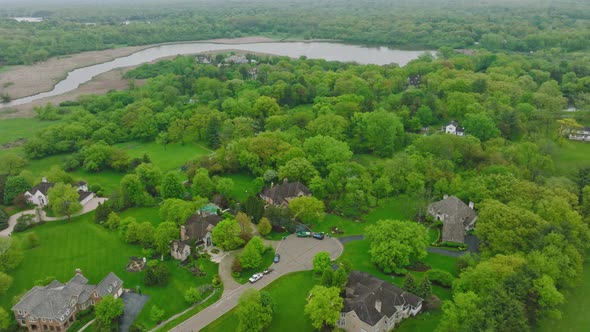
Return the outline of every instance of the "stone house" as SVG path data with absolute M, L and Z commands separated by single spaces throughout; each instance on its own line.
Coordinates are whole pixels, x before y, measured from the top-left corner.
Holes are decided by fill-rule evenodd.
M 465 243 L 465 236 L 467 232 L 474 229 L 477 219 L 477 214 L 474 209 L 474 205 L 471 201 L 468 205 L 455 196 L 451 196 L 445 195 L 443 200 L 433 203 L 428 206 L 428 213 L 436 219 L 443 222 L 442 235 L 442 241 L 445 242 L 449 241 L 450 242 Z
M 30 203 L 34 204 L 38 206 L 46 206 L 49 202 L 48 195 L 48 191 L 55 186 L 55 183 L 49 182 L 44 177 L 40 183 L 24 193 Z M 73 185 L 77 189 L 79 196 L 78 201 L 83 205 L 89 202 L 95 196 L 93 192 L 89 191 L 87 183 L 83 181 L 79 181 Z
M 455 121 L 453 120 L 447 125 L 443 128 L 445 132 L 445 133 L 460 136 L 465 136 L 465 132 L 464 128 L 459 126 L 459 124 Z
M 265 189 L 259 196 L 265 201 L 266 206 L 271 205 L 279 207 L 288 207 L 289 203 L 292 199 L 304 196 L 311 196 L 311 192 L 309 188 L 300 182 L 288 182 L 288 179 L 285 178 L 282 184 L 273 185 L 269 188 Z
M 180 229 L 180 240 L 186 243 L 193 243 L 198 246 L 202 245 L 207 248 L 213 245 L 212 236 L 212 232 L 215 227 L 223 218 L 215 213 L 210 214 L 203 211 L 199 211 L 188 218 L 185 223 Z
M 408 317 L 417 315 L 422 309 L 422 305 L 423 299 L 415 295 L 405 291 L 392 284 L 367 273 L 358 271 L 352 271 L 349 276 L 345 291 L 344 307 L 339 320 L 336 325 L 346 331 L 355 332 L 361 331 L 370 332 L 386 332 L 394 329 L 399 322 Z
M 37 331 L 66 331 L 76 320 L 76 314 L 81 311 L 93 306 L 102 300 L 107 294 L 117 298 L 123 294 L 123 281 L 111 272 L 97 285 L 90 285 L 80 270 L 76 270 L 74 277 L 65 284 L 55 280 L 46 286 L 36 286 L 26 293 L 12 309 L 19 325 L 25 328 L 30 332 Z
M 190 241 L 184 241 L 174 240 L 170 242 L 170 253 L 173 258 L 183 261 L 187 259 L 190 255 L 191 254 Z

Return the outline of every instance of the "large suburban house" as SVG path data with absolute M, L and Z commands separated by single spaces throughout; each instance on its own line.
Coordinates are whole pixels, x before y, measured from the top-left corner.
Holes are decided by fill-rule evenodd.
M 55 186 L 55 183 L 48 182 L 46 178 L 42 178 L 42 182 L 25 192 L 24 196 L 25 195 L 30 203 L 40 206 L 44 206 L 49 203 L 48 194 L 49 189 Z M 77 188 L 79 196 L 79 201 L 83 206 L 94 197 L 94 193 L 88 190 L 87 182 L 80 181 L 73 185 Z
M 266 205 L 272 205 L 280 207 L 287 207 L 292 199 L 299 197 L 306 196 L 311 196 L 311 192 L 309 188 L 300 182 L 290 182 L 285 178 L 282 184 L 275 185 L 271 185 L 271 187 L 264 190 L 259 196 L 264 200 Z
M 191 253 L 190 240 L 182 241 L 176 240 L 174 240 L 170 242 L 170 253 L 172 257 L 178 260 L 184 261 L 189 257 Z
M 180 241 L 187 245 L 194 244 L 197 246 L 202 245 L 207 248 L 213 245 L 212 236 L 212 232 L 215 227 L 223 218 L 218 213 L 219 207 L 213 204 L 208 204 L 192 215 L 185 221 L 185 224 L 180 227 Z M 171 252 L 175 243 L 171 242 Z
M 466 232 L 474 229 L 477 219 L 477 215 L 474 209 L 474 205 L 471 201 L 468 205 L 455 196 L 451 196 L 445 195 L 443 200 L 433 203 L 428 206 L 428 213 L 434 217 L 435 219 L 443 222 L 442 235 L 442 241 L 445 242 L 449 241 L 451 242 L 464 243 Z
M 349 276 L 345 292 L 344 306 L 339 320 L 336 325 L 346 331 L 355 332 L 361 331 L 370 332 L 385 332 L 394 329 L 397 323 L 410 316 L 414 316 L 421 312 L 423 299 L 411 293 L 407 292 L 392 284 L 367 273 L 358 271 L 352 271 Z
M 76 319 L 76 314 L 80 311 L 93 306 L 101 301 L 107 294 L 117 298 L 121 295 L 123 291 L 121 279 L 111 272 L 97 285 L 90 285 L 79 269 L 74 277 L 65 284 L 55 280 L 46 286 L 36 286 L 26 293 L 12 309 L 19 325 L 27 328 L 29 332 L 38 331 L 66 331 Z
M 572 140 L 583 141 L 590 142 L 590 127 L 584 127 L 584 128 L 577 130 L 576 130 L 569 134 L 569 139 Z
M 453 120 L 447 125 L 444 128 L 445 133 L 459 136 L 463 136 L 465 135 L 465 131 L 463 127 L 460 127 L 458 123 L 457 122 Z

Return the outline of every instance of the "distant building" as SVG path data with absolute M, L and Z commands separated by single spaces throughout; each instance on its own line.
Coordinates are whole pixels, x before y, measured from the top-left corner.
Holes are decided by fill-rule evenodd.
M 48 182 L 46 178 L 43 178 L 41 183 L 35 186 L 29 190 L 24 193 L 30 203 L 34 204 L 38 206 L 46 206 L 49 202 L 48 195 L 48 191 L 55 186 L 55 183 Z M 73 185 L 77 188 L 79 196 L 78 200 L 83 206 L 94 197 L 94 193 L 89 191 L 88 188 L 87 183 L 83 181 L 80 181 Z
M 581 141 L 590 142 L 590 127 L 585 127 L 579 130 L 575 130 L 567 136 L 571 140 Z
M 361 331 L 370 332 L 385 332 L 394 329 L 397 323 L 408 317 L 417 315 L 422 309 L 422 305 L 423 299 L 411 293 L 407 292 L 392 284 L 367 273 L 358 271 L 352 271 L 349 276 L 345 291 L 344 306 L 339 320 L 336 325 L 346 331 L 355 332 Z
M 449 196 L 445 195 L 443 200 L 433 203 L 428 206 L 428 213 L 434 217 L 435 219 L 443 222 L 442 237 L 443 242 L 450 242 L 465 243 L 465 236 L 467 232 L 475 228 L 475 226 L 477 219 L 477 215 L 474 209 L 474 205 L 471 201 L 468 205 L 455 196 Z
M 226 63 L 231 64 L 244 64 L 249 63 L 249 61 L 244 55 L 238 54 L 240 55 L 232 55 L 226 58 L 225 61 Z
M 77 270 L 75 276 L 65 284 L 55 280 L 46 286 L 36 286 L 26 293 L 12 309 L 19 325 L 25 328 L 30 332 L 37 331 L 66 331 L 76 320 L 76 313 L 93 306 L 108 295 L 118 298 L 123 293 L 123 283 L 121 279 L 111 272 L 97 285 L 89 285 L 87 279 L 83 276 L 81 271 Z
M 415 74 L 417 75 L 410 75 L 408 78 L 408 85 L 410 86 L 419 87 L 421 83 L 421 75 L 419 74 Z
M 459 136 L 463 136 L 465 135 L 465 131 L 463 127 L 460 127 L 458 123 L 457 122 L 453 120 L 447 125 L 444 128 L 445 133 Z
M 260 195 L 260 196 L 265 202 L 267 206 L 272 205 L 280 207 L 287 207 L 292 199 L 299 197 L 306 196 L 311 196 L 311 192 L 307 186 L 300 182 L 290 182 L 285 178 L 282 184 L 276 185 L 271 185 L 271 187 L 264 190 Z

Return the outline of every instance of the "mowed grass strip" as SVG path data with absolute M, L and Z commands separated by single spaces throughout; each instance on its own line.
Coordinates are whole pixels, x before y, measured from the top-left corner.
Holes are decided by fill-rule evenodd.
M 264 331 L 289 332 L 314 331 L 309 319 L 304 313 L 304 307 L 306 303 L 306 298 L 313 286 L 319 283 L 318 279 L 313 277 L 313 273 L 310 271 L 292 273 L 282 277 L 261 290 L 269 293 L 275 305 L 275 310 L 271 325 Z M 235 308 L 230 311 L 203 329 L 202 332 L 215 332 L 236 331 L 239 323 Z
M 171 260 L 165 262 L 171 273 L 170 282 L 165 287 L 148 287 L 143 284 L 144 272 L 131 273 L 124 270 L 130 256 L 143 256 L 141 247 L 124 243 L 117 232 L 110 232 L 93 222 L 93 212 L 67 221 L 50 222 L 33 228 L 23 233 L 14 235 L 15 239 L 23 240 L 29 232 L 38 235 L 40 246 L 25 251 L 25 258 L 22 264 L 9 274 L 14 278 L 13 286 L 0 299 L 0 305 L 9 311 L 14 296 L 21 295 L 33 287 L 35 281 L 51 276 L 62 282 L 68 281 L 73 275 L 75 269 L 80 268 L 91 283 L 97 283 L 107 274 L 112 271 L 123 280 L 125 288 L 134 289 L 140 285 L 143 294 L 149 295 L 150 299 L 136 321 L 148 328 L 154 325 L 148 316 L 152 306 L 156 305 L 165 311 L 165 319 L 187 308 L 189 304 L 184 301 L 184 294 L 187 288 L 210 283 L 213 275 L 217 273 L 217 264 L 209 262 L 200 262 L 200 266 L 208 273 L 205 277 L 195 277 L 187 270 L 178 266 L 178 262 Z

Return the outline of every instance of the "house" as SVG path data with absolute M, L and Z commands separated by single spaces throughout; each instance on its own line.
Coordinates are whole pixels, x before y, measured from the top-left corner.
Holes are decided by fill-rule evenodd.
M 585 127 L 583 128 L 578 130 L 574 130 L 571 134 L 568 135 L 568 138 L 571 140 L 590 142 L 590 127 Z
M 465 135 L 465 131 L 464 128 L 459 126 L 457 122 L 453 120 L 447 125 L 443 128 L 445 132 L 445 133 L 459 136 L 463 136 Z
M 199 211 L 187 219 L 184 225 L 181 226 L 180 233 L 180 241 L 187 241 L 190 243 L 195 243 L 197 246 L 202 245 L 206 248 L 213 245 L 212 236 L 212 232 L 215 227 L 223 218 L 215 213 L 208 213 L 205 211 Z
M 260 196 L 265 202 L 267 206 L 272 205 L 280 207 L 287 207 L 290 201 L 295 198 L 305 196 L 311 196 L 311 192 L 309 188 L 300 182 L 288 182 L 288 179 L 285 178 L 282 184 L 276 185 L 271 185 L 271 187 L 264 190 L 260 195 Z
M 411 86 L 415 87 L 419 87 L 421 83 L 421 75 L 419 74 L 415 74 L 417 75 L 410 75 L 407 80 L 408 80 L 408 85 Z
M 24 193 L 30 203 L 40 206 L 44 206 L 49 203 L 48 194 L 49 189 L 55 186 L 56 183 L 48 182 L 46 178 L 43 178 L 41 183 L 35 186 L 29 190 Z M 94 196 L 93 192 L 89 191 L 87 183 L 83 181 L 79 181 L 73 185 L 77 189 L 79 197 L 78 199 L 82 206 L 90 201 Z
M 443 200 L 433 203 L 428 206 L 428 213 L 434 217 L 435 219 L 443 222 L 442 235 L 442 242 L 451 242 L 464 243 L 466 232 L 474 229 L 477 219 L 477 215 L 474 209 L 474 205 L 471 201 L 468 205 L 455 196 L 451 196 L 445 195 Z
M 225 63 L 232 64 L 244 64 L 249 63 L 249 61 L 244 55 L 238 54 L 240 55 L 232 55 L 228 57 L 225 59 Z
M 411 293 L 407 292 L 392 284 L 367 273 L 358 271 L 352 271 L 349 276 L 345 291 L 346 292 L 343 309 L 339 320 L 336 325 L 346 331 L 385 332 L 394 329 L 396 325 L 404 319 L 408 317 L 417 315 L 421 311 L 423 299 Z
M 66 331 L 76 320 L 77 313 L 90 307 L 101 301 L 104 296 L 109 295 L 118 298 L 123 293 L 123 283 L 121 279 L 111 272 L 97 285 L 90 285 L 78 268 L 73 278 L 65 284 L 55 280 L 46 286 L 36 286 L 26 293 L 12 309 L 19 325 L 31 331 Z
M 178 260 L 184 261 L 191 255 L 190 241 L 184 241 L 174 240 L 170 242 L 170 253 L 172 257 Z
M 207 55 L 198 55 L 195 59 L 197 63 L 206 64 L 211 64 L 212 62 L 211 58 Z

